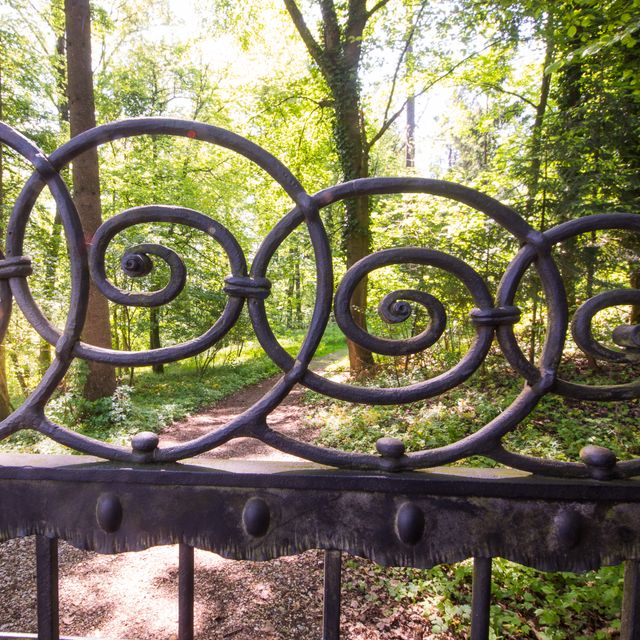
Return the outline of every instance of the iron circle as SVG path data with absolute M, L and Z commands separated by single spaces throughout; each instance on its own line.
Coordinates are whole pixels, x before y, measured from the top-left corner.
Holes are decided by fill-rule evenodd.
M 361 195 L 377 195 L 407 193 L 425 193 L 455 200 L 471 207 L 493 219 L 524 243 L 529 239 L 534 230 L 512 209 L 478 191 L 445 181 L 416 178 L 366 178 L 338 185 L 319 192 L 313 196 L 320 209 L 345 198 Z M 302 382 L 312 390 L 342 400 L 367 403 L 388 404 L 417 401 L 442 392 L 448 388 L 449 380 L 440 380 L 425 394 L 424 382 L 402 388 L 381 388 L 360 387 L 332 382 L 307 370 Z M 303 220 L 302 213 L 294 209 L 279 222 L 263 242 L 257 253 L 250 272 L 256 276 L 265 277 L 270 262 L 278 247 Z M 284 370 L 288 370 L 292 365 L 292 359 L 282 347 L 270 327 L 264 303 L 260 301 L 250 301 L 249 308 L 255 332 L 262 346 L 276 364 Z M 463 368 L 471 363 L 465 361 Z
M 572 237 L 588 232 L 606 230 L 617 230 L 640 231 L 640 220 L 636 214 L 616 213 L 592 215 L 562 223 L 545 231 L 543 235 L 550 247 L 560 243 Z M 571 382 L 556 376 L 552 391 L 563 396 L 579 400 L 608 401 L 628 399 L 640 397 L 640 382 L 614 385 L 595 386 Z M 511 304 L 523 275 L 536 258 L 536 254 L 531 246 L 524 246 L 509 266 L 500 285 L 497 296 L 499 304 Z M 518 343 L 512 328 L 508 326 L 500 326 L 496 332 L 502 349 L 511 365 L 523 376 L 533 384 L 539 375 L 539 371 L 525 357 Z M 566 309 L 566 296 L 562 285 L 562 304 Z M 547 324 L 555 331 L 559 331 L 554 324 L 552 317 Z M 556 310 L 555 305 L 548 305 L 550 315 Z M 536 267 L 540 266 L 537 260 Z
M 308 195 L 292 174 L 279 160 L 257 145 L 238 135 L 215 126 L 192 121 L 169 118 L 142 118 L 121 121 L 96 127 L 75 137 L 52 153 L 48 161 L 57 172 L 79 155 L 87 150 L 118 139 L 141 135 L 166 135 L 186 137 L 212 143 L 239 153 L 266 171 L 285 191 L 313 224 L 315 208 Z M 164 362 L 185 357 L 178 351 L 159 353 L 146 358 L 135 353 L 119 352 L 81 343 L 76 339 L 72 355 L 86 359 L 121 364 L 131 363 L 135 366 Z M 34 204 L 45 184 L 36 172 L 30 179 L 17 200 L 8 231 L 11 242 L 7 247 L 21 250 L 27 222 Z M 26 282 L 19 283 L 14 293 L 17 303 L 43 339 L 55 345 L 60 337 L 60 332 L 45 316 L 35 301 Z M 88 272 L 86 250 L 79 220 L 74 208 L 77 223 L 74 235 L 66 240 L 72 255 L 72 263 L 81 265 L 76 269 L 79 277 L 86 278 L 88 287 Z M 82 305 L 72 304 L 72 308 L 82 310 Z M 189 356 L 193 349 L 196 345 L 190 345 Z M 72 285 L 72 299 L 76 289 Z M 81 256 L 77 261 L 75 254 Z

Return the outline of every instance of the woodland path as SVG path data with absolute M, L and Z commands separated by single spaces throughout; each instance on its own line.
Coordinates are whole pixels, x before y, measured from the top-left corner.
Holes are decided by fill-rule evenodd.
M 195 550 L 195 617 L 196 637 L 203 640 L 319 640 L 322 614 L 322 552 L 315 551 L 265 562 L 229 561 L 213 553 Z M 134 640 L 176 640 L 178 556 L 176 546 L 157 547 L 141 552 L 106 556 L 79 550 L 60 542 L 60 589 L 61 633 L 65 635 Z M 345 564 L 343 587 L 342 630 L 344 640 L 379 640 L 386 639 L 421 640 L 451 637 L 442 634 L 432 635 L 419 607 L 412 605 L 403 606 L 391 600 L 374 573 L 374 566 L 366 561 L 353 559 Z M 34 538 L 23 538 L 0 545 L 0 631 L 36 632 Z M 261 397 L 273 384 L 277 377 L 243 389 L 212 407 L 172 425 L 161 434 L 162 445 L 194 438 L 227 421 Z M 318 434 L 305 425 L 305 407 L 301 401 L 303 390 L 296 388 L 268 420 L 272 427 L 298 439 L 312 440 Z M 293 457 L 270 449 L 256 440 L 244 438 L 225 444 L 206 457 L 287 460 Z M 318 360 L 315 369 L 321 371 L 331 368 L 345 355 L 338 352 Z M 332 370 L 333 378 L 344 374 Z

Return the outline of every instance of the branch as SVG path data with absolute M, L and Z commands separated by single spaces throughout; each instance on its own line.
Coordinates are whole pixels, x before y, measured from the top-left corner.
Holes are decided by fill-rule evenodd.
M 531 100 L 520 94 L 516 92 L 510 91 L 498 85 L 484 82 L 485 83 L 480 83 L 480 87 L 492 89 L 499 92 L 516 97 L 522 101 L 526 103 L 532 107 L 537 110 L 540 106 Z
M 379 10 L 385 6 L 389 1 L 390 0 L 379 0 L 366 14 L 367 20 L 374 14 Z
M 314 38 L 305 21 L 303 16 L 294 0 L 283 0 L 286 8 L 310 55 L 318 65 L 324 74 L 326 74 L 325 55 L 323 50 Z
M 326 108 L 332 106 L 332 102 L 325 100 L 316 100 L 308 96 L 295 94 L 285 97 L 252 115 L 247 122 L 251 123 L 264 114 L 273 109 L 279 107 L 288 102 L 296 100 L 307 100 L 317 106 L 312 110 L 314 111 L 318 109 Z
M 391 106 L 402 62 L 407 53 L 412 42 L 413 37 L 421 16 L 426 6 L 427 2 L 422 2 L 421 6 L 415 21 L 412 25 L 406 39 L 404 46 L 397 63 L 394 73 L 390 92 L 382 122 L 386 122 Z
M 366 143 L 366 148 L 368 152 L 374 145 L 384 134 L 395 121 L 402 113 L 407 105 L 408 99 L 403 102 L 402 106 L 387 119 L 386 119 L 381 127 L 377 133 L 373 137 L 370 141 Z M 419 95 L 421 95 L 422 91 Z
M 416 98 L 427 92 L 438 83 L 451 75 L 461 66 L 473 58 L 499 42 L 499 39 L 489 43 L 481 49 L 470 54 L 455 64 L 442 74 L 427 84 L 417 93 L 412 97 Z M 384 121 L 380 129 L 367 144 L 367 151 L 369 151 L 373 146 L 384 134 L 405 109 L 408 99 L 403 102 L 401 107 L 391 115 L 388 119 Z

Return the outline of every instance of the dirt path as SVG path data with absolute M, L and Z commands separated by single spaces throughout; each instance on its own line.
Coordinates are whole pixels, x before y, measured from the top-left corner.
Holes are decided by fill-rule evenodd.
M 168 446 L 196 438 L 226 423 L 264 396 L 281 376 L 277 375 L 258 384 L 247 387 L 223 400 L 211 408 L 173 424 L 161 433 L 161 446 Z M 269 416 L 268 423 L 271 428 L 299 440 L 308 441 L 314 440 L 318 433 L 305 422 L 304 415 L 305 410 L 300 401 L 305 389 L 297 385 L 287 397 Z M 208 458 L 220 458 L 286 460 L 298 459 L 273 449 L 253 438 L 238 438 L 227 443 L 214 450 L 202 455 Z M 346 351 L 338 351 L 313 361 L 311 369 L 320 374 L 328 374 L 333 380 L 345 378 L 344 362 Z
M 214 554 L 196 550 L 196 594 L 195 619 L 196 637 L 205 640 L 319 640 L 322 610 L 322 553 L 315 551 L 262 563 L 226 560 Z M 156 547 L 142 552 L 107 556 L 81 551 L 61 542 L 60 563 L 61 633 L 65 635 L 144 640 L 177 639 L 177 546 Z M 351 558 L 346 564 L 343 589 L 342 629 L 344 640 L 380 640 L 385 639 L 422 640 L 436 637 L 427 631 L 429 624 L 416 606 L 402 607 L 393 602 L 374 575 L 373 564 Z M 36 632 L 34 542 L 32 538 L 11 540 L 0 546 L 0 631 Z M 261 397 L 273 384 L 275 378 L 236 393 L 214 407 L 174 424 L 161 435 L 161 445 L 187 440 L 202 434 L 225 422 Z M 301 389 L 295 389 L 269 419 L 272 427 L 299 439 L 312 440 L 317 434 L 305 426 Z M 287 455 L 270 449 L 258 441 L 244 438 L 228 443 L 207 456 L 261 459 L 291 459 Z M 319 360 L 315 368 L 334 378 L 343 374 L 334 370 L 344 354 L 338 353 Z

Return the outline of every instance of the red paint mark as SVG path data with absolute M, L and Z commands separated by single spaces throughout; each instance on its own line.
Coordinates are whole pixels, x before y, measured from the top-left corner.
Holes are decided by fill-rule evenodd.
M 189 130 L 186 135 L 190 138 L 196 138 L 197 136 L 196 132 L 193 130 Z

